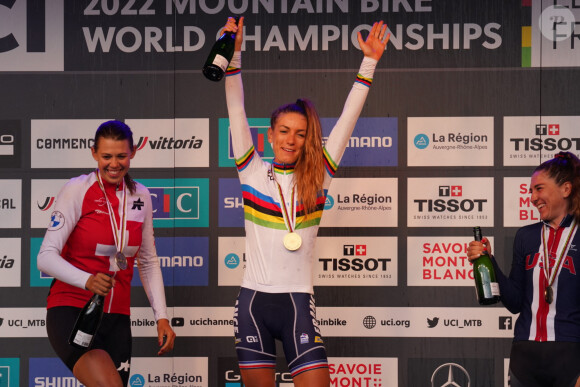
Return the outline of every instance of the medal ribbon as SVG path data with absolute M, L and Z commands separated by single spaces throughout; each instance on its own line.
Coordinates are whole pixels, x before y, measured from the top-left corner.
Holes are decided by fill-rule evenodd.
M 566 240 L 561 250 L 560 255 L 553 270 L 549 271 L 549 264 L 548 251 L 547 244 L 545 238 L 545 232 L 548 227 L 544 223 L 542 230 L 542 241 L 544 253 L 543 262 L 545 276 L 548 282 L 548 287 L 551 287 L 555 280 L 556 275 L 559 271 L 563 258 L 566 254 L 570 246 L 569 245 L 577 227 L 576 219 L 574 219 L 569 232 Z
M 123 189 L 122 204 L 120 216 L 121 223 L 120 228 L 117 224 L 116 218 L 115 218 L 112 206 L 108 198 L 102 181 L 98 170 L 97 168 L 96 174 L 99 185 L 104 195 L 108 209 L 110 221 L 113 233 L 115 244 L 117 251 L 122 253 L 123 248 L 125 244 L 125 238 L 127 226 L 127 203 L 126 186 L 123 181 Z
M 285 199 L 281 187 L 276 178 L 275 172 L 271 166 L 271 172 L 275 182 L 276 182 L 281 202 L 281 207 L 283 215 L 284 221 L 290 233 L 294 232 L 296 217 L 294 205 L 295 203 L 294 197 L 295 193 L 295 186 L 293 186 L 291 193 L 291 203 L 290 214 L 286 206 Z

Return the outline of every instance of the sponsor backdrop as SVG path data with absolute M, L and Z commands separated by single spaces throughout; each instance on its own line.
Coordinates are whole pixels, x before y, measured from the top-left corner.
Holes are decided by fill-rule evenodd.
M 509 272 L 513 237 L 517 228 L 539 219 L 529 199 L 529 177 L 534 166 L 563 149 L 580 155 L 580 69 L 580 9 L 576 1 L 324 0 L 0 0 L 0 386 L 79 386 L 48 345 L 45 330 L 45 298 L 52 279 L 36 269 L 36 257 L 59 189 L 71 177 L 90 172 L 95 166 L 89 151 L 97 124 L 108 119 L 124 120 L 133 128 L 138 149 L 131 174 L 151 189 L 156 237 L 172 323 L 179 337 L 170 357 L 156 358 L 155 324 L 138 276 L 134 277 L 132 321 L 134 341 L 130 386 L 242 387 L 233 344 L 233 305 L 245 264 L 242 198 L 232 155 L 223 84 L 210 82 L 201 75 L 201 67 L 227 16 L 241 13 L 247 18 L 243 60 L 247 111 L 257 149 L 265 159 L 273 156 L 265 137 L 270 111 L 299 97 L 311 98 L 319 109 L 325 138 L 339 115 L 362 57 L 355 34 L 366 33 L 375 19 L 386 20 L 392 36 L 330 192 L 313 260 L 319 322 L 329 354 L 332 386 L 485 386 L 506 386 L 511 338 L 516 317 L 499 305 L 481 307 L 476 303 L 472 270 L 465 253 L 475 225 L 492 239 L 499 264 Z M 293 385 L 282 358 L 278 360 L 277 386 Z

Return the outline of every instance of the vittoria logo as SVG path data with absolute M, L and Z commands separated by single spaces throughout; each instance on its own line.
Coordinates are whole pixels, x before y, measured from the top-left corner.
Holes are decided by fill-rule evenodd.
M 199 149 L 203 144 L 203 140 L 198 139 L 194 136 L 184 140 L 180 139 L 175 139 L 171 137 L 165 137 L 161 136 L 157 139 L 151 139 L 148 137 L 140 137 L 138 142 L 136 146 L 137 150 L 141 150 L 147 146 L 152 149 Z

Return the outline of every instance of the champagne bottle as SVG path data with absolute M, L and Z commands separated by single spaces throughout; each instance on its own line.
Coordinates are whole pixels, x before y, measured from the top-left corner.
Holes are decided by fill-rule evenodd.
M 475 281 L 477 298 L 480 305 L 487 305 L 497 303 L 500 299 L 500 293 L 499 286 L 496 280 L 495 272 L 493 266 L 490 256 L 484 251 L 481 256 L 473 262 L 473 273 Z M 482 239 L 481 227 L 474 227 L 473 230 L 475 241 L 481 241 Z
M 69 338 L 69 344 L 79 348 L 90 348 L 101 321 L 103 313 L 104 299 L 106 298 L 95 293 L 88 302 L 84 306 L 79 315 Z
M 212 81 L 221 81 L 233 56 L 235 48 L 235 33 L 227 31 L 222 34 L 222 35 L 214 44 L 207 58 L 202 71 L 206 78 Z M 236 23 L 237 23 L 240 17 L 235 17 Z

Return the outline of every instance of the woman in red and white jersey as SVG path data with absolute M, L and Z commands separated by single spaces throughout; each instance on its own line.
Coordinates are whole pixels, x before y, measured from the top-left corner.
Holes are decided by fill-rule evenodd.
M 136 260 L 142 282 L 157 321 L 159 356 L 173 349 L 175 336 L 168 319 L 162 274 L 154 243 L 151 200 L 149 190 L 129 176 L 130 161 L 136 154 L 131 129 L 120 121 L 108 121 L 100 125 L 95 135 L 92 155 L 97 164 L 97 169 L 89 174 L 72 178 L 59 192 L 38 257 L 38 270 L 54 277 L 47 299 L 47 331 L 52 347 L 78 380 L 85 385 L 126 386 L 129 378 L 131 353 L 130 294 L 133 271 Z M 105 297 L 103 318 L 90 348 L 80 349 L 68 343 L 69 336 L 81 310 L 94 293 Z M 125 265 L 116 263 L 116 256 L 126 261 L 126 269 L 120 270 Z

